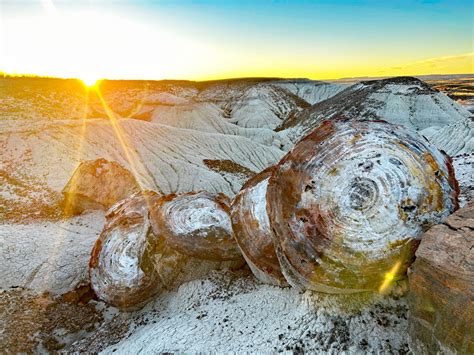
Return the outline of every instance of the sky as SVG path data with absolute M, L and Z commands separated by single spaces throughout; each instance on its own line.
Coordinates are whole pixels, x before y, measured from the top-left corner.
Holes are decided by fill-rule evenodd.
M 473 0 L 381 1 L 364 0 L 280 1 L 202 1 L 50 0 L 0 0 L 0 71 L 11 74 L 31 74 L 64 77 L 77 77 L 90 82 L 100 78 L 121 79 L 176 79 L 205 80 L 236 77 L 290 77 L 320 79 L 334 79 L 346 77 L 474 73 L 474 55 Z

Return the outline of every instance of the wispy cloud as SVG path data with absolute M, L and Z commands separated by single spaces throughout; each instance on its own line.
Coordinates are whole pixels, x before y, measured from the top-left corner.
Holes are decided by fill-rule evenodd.
M 468 68 L 470 67 L 471 73 L 474 69 L 474 52 L 457 55 L 444 56 L 426 59 L 394 66 L 388 68 L 384 68 L 380 69 L 379 73 L 386 73 L 395 71 L 406 72 L 411 72 L 418 71 L 422 72 L 426 70 L 433 72 L 439 70 L 444 70 L 462 65 Z

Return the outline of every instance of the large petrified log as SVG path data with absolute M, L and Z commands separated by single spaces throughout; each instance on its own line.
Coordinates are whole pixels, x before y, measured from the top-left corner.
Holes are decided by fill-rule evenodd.
M 448 217 L 444 224 L 437 225 L 433 227 L 423 235 L 421 243 L 416 253 L 416 260 L 410 268 L 408 273 L 410 290 L 408 299 L 410 312 L 409 321 L 409 329 L 412 350 L 416 353 L 446 353 L 453 352 L 469 354 L 474 354 L 474 200 L 469 205 Z
M 117 163 L 102 159 L 81 162 L 74 172 L 72 176 L 62 192 L 64 197 L 63 206 L 63 210 L 68 214 L 79 214 L 86 210 L 106 210 L 119 201 L 140 190 L 138 183 L 132 173 Z
M 159 199 L 159 195 L 151 191 L 137 193 L 115 205 L 107 214 L 104 228 L 92 251 L 89 266 L 89 272 L 92 288 L 99 298 L 117 307 L 124 309 L 138 308 L 146 303 L 164 286 L 154 259 L 159 240 L 152 232 L 148 216 L 149 210 Z
M 373 290 L 384 291 L 392 281 L 401 278 L 412 261 L 421 234 L 431 226 L 443 220 L 458 207 L 457 198 L 459 191 L 451 163 L 451 159 L 430 145 L 423 137 L 401 126 L 392 125 L 382 121 L 358 122 L 337 120 L 324 123 L 301 141 L 282 159 L 270 180 L 266 195 L 268 213 L 282 270 L 289 283 L 296 287 L 334 293 Z
M 100 299 L 122 309 L 135 309 L 144 305 L 156 294 L 166 289 L 171 289 L 184 282 L 205 276 L 210 270 L 241 267 L 244 263 L 232 234 L 227 197 L 223 195 L 216 196 L 205 193 L 159 196 L 155 192 L 148 191 L 141 193 L 137 193 L 117 204 L 108 212 L 106 225 L 92 252 L 89 271 L 92 288 Z
M 282 286 L 286 285 L 286 281 L 281 271 L 276 253 L 267 213 L 266 200 L 266 196 L 268 181 L 274 170 L 274 166 L 264 170 L 246 182 L 239 193 L 235 197 L 231 207 L 231 214 L 233 230 L 238 244 L 247 263 L 255 276 L 261 281 L 265 283 Z

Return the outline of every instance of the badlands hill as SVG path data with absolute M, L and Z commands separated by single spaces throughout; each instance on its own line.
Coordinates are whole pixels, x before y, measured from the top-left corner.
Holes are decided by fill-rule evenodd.
M 453 155 L 472 152 L 474 148 L 472 125 L 472 114 L 466 109 L 452 100 L 447 96 L 432 88 L 425 83 L 418 79 L 409 77 L 399 77 L 380 80 L 366 81 L 350 86 L 328 99 L 318 103 L 306 110 L 302 111 L 286 120 L 277 130 L 287 132 L 289 138 L 293 141 L 297 141 L 312 130 L 316 124 L 328 119 L 339 117 L 346 117 L 355 119 L 384 120 L 392 123 L 401 124 L 420 132 L 436 145 Z
M 3 346 L 11 346 L 17 329 L 23 329 L 24 334 L 35 334 L 20 351 L 62 348 L 79 351 L 95 351 L 122 340 L 120 348 L 123 352 L 143 350 L 164 351 L 200 351 L 211 345 L 218 351 L 295 350 L 379 352 L 407 351 L 405 301 L 383 300 L 372 308 L 350 315 L 333 310 L 334 301 L 309 294 L 259 284 L 248 274 L 214 274 L 205 280 L 188 283 L 161 297 L 146 309 L 125 316 L 99 302 L 80 307 L 55 302 L 47 295 L 62 295 L 86 281 L 89 253 L 104 223 L 104 212 L 94 212 L 72 218 L 61 216 L 62 190 L 81 161 L 103 158 L 118 163 L 133 173 L 141 187 L 163 193 L 206 190 L 234 196 L 250 176 L 278 162 L 297 140 L 324 120 L 341 116 L 369 119 L 383 119 L 408 126 L 422 133 L 438 147 L 453 155 L 464 201 L 472 197 L 472 177 L 474 143 L 471 114 L 444 94 L 413 78 L 397 78 L 346 85 L 301 79 L 242 79 L 206 82 L 176 81 L 103 81 L 94 89 L 88 89 L 76 80 L 29 78 L 0 78 L 0 285 L 3 290 L 0 306 L 1 319 L 7 319 L 2 328 Z M 49 322 L 49 307 L 53 307 L 62 319 L 52 326 Z M 49 293 L 38 301 L 37 291 Z M 32 315 L 39 320 L 25 321 Z M 102 319 L 89 325 L 90 319 Z M 67 317 L 70 311 L 78 317 Z M 257 333 L 259 341 L 252 341 Z

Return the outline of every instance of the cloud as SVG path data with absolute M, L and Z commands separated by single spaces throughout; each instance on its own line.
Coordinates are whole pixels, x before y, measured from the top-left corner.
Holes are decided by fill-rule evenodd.
M 465 68 L 469 72 L 473 72 L 474 68 L 474 52 L 457 55 L 453 55 L 431 58 L 395 66 L 388 68 L 383 68 L 378 71 L 381 73 L 386 73 L 394 71 L 411 72 L 420 72 L 438 70 L 448 71 L 451 69 Z

